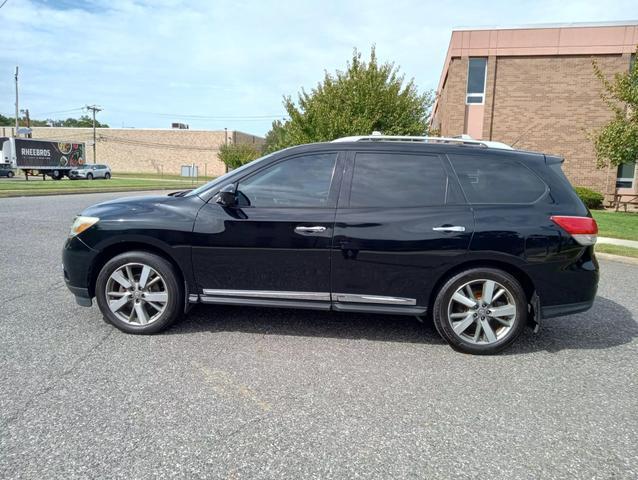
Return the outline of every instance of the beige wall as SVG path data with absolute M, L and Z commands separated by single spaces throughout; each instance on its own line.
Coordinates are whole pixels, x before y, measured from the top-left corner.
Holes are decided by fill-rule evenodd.
M 252 143 L 259 149 L 263 143 L 263 138 L 236 131 L 220 131 L 161 129 L 136 129 L 98 128 L 97 132 L 96 155 L 98 163 L 108 164 L 114 172 L 129 172 L 179 174 L 182 165 L 194 164 L 198 166 L 200 175 L 218 176 L 225 172 L 225 165 L 217 158 L 218 148 L 226 142 L 226 134 L 230 143 Z M 61 128 L 33 127 L 33 138 L 39 138 L 55 140 L 86 143 L 87 162 L 94 162 L 92 143 L 93 133 L 91 128 Z M 11 127 L 0 127 L 0 136 L 10 136 L 12 131 Z

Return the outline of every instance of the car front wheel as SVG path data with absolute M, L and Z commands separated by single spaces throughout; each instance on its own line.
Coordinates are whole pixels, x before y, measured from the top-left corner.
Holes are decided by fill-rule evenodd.
M 88 173 L 86 177 L 88 181 L 89 180 L 93 180 L 93 178 L 94 178 L 92 173 Z
M 140 251 L 120 254 L 106 263 L 99 273 L 96 285 L 96 296 L 98 305 L 105 318 L 122 331 L 138 334 L 149 334 L 158 332 L 168 327 L 180 317 L 183 305 L 183 291 L 174 268 L 168 261 L 157 255 Z
M 455 349 L 462 352 L 476 354 L 493 354 L 501 351 L 513 343 L 523 330 L 527 319 L 527 298 L 519 282 L 509 273 L 497 269 L 485 268 L 475 268 L 458 274 L 449 279 L 440 290 L 434 304 L 433 315 L 435 326 L 442 337 Z

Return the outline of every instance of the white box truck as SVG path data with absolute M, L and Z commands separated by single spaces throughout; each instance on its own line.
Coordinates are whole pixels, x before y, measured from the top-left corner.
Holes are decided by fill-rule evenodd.
M 31 175 L 49 176 L 55 180 L 59 180 L 69 175 L 70 170 L 86 162 L 85 143 L 53 141 L 49 140 L 7 137 L 0 137 L 0 142 L 2 153 L 0 164 L 5 164 L 22 171 L 27 179 Z

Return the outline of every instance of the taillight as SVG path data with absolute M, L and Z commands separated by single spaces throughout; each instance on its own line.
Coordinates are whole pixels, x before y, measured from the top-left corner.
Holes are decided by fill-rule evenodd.
M 580 245 L 594 245 L 597 240 L 598 227 L 596 222 L 593 218 L 577 216 L 551 216 L 550 219 L 573 237 Z

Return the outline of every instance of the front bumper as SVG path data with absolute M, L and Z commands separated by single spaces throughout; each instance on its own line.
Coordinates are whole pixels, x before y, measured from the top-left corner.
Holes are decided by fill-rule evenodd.
M 62 255 L 64 279 L 67 287 L 74 295 L 78 304 L 84 306 L 92 306 L 91 298 L 95 295 L 91 290 L 92 266 L 94 260 L 98 253 L 86 245 L 78 236 L 68 238 L 64 246 Z

